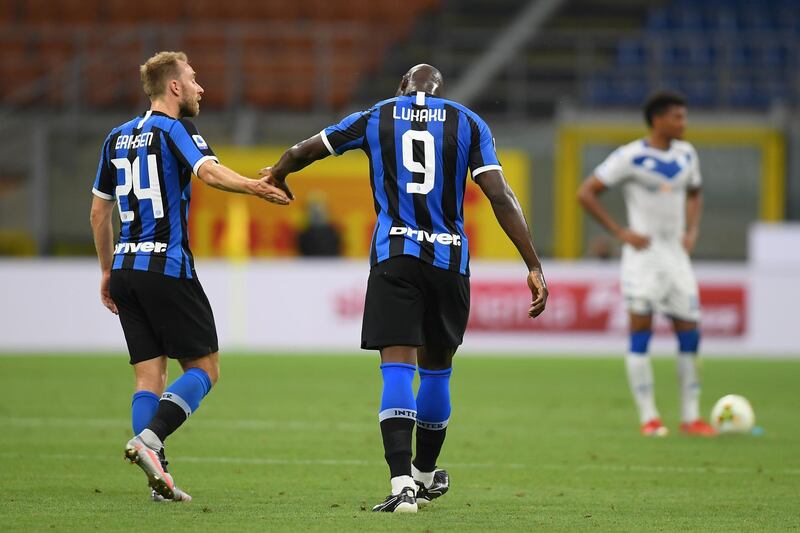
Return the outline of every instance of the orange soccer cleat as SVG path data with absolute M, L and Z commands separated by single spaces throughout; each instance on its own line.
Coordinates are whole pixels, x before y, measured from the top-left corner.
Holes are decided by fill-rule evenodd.
M 668 435 L 669 432 L 667 427 L 663 425 L 659 418 L 654 418 L 641 425 L 640 430 L 641 434 L 645 436 L 663 437 Z
M 680 426 L 680 431 L 685 434 L 708 437 L 712 437 L 718 434 L 716 430 L 708 423 L 701 419 L 698 419 L 690 423 L 682 423 Z

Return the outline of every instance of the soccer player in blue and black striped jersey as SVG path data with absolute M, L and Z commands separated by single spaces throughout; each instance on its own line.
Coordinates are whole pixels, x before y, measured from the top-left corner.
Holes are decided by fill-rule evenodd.
M 462 340 L 469 313 L 469 262 L 468 237 L 464 230 L 463 205 L 468 170 L 491 202 L 496 217 L 526 263 L 532 300 L 528 315 L 536 317 L 545 309 L 547 290 L 533 242 L 518 201 L 505 180 L 489 128 L 479 116 L 461 104 L 442 98 L 443 76 L 430 65 L 416 65 L 403 77 L 396 97 L 379 102 L 365 111 L 356 113 L 286 151 L 275 165 L 261 170 L 261 174 L 293 197 L 285 181 L 287 175 L 329 155 L 336 156 L 353 149 L 362 149 L 369 158 L 370 180 L 377 219 L 371 245 L 369 274 L 362 332 L 362 348 L 380 350 L 383 387 L 379 419 L 391 481 L 391 494 L 372 511 L 412 512 L 449 490 L 449 474 L 435 465 L 443 444 L 451 410 L 449 386 L 453 357 Z M 421 383 L 415 398 L 411 384 L 418 365 Z M 412 433 L 416 423 L 416 454 L 412 462 Z
M 125 455 L 145 471 L 155 500 L 189 501 L 191 497 L 176 487 L 166 468 L 162 442 L 186 420 L 217 381 L 219 370 L 217 335 L 211 307 L 196 275 L 187 232 L 192 173 L 211 186 L 227 191 L 252 194 L 279 205 L 290 203 L 285 193 L 262 180 L 250 180 L 219 164 L 211 148 L 188 119 L 198 114 L 202 90 L 184 53 L 178 52 L 159 52 L 140 67 L 144 89 L 151 101 L 151 110 L 113 129 L 104 142 L 94 186 L 91 222 L 102 273 L 100 293 L 103 304 L 120 318 L 136 379 L 136 390 L 132 400 L 132 424 L 135 437 L 126 444 Z M 178 359 L 185 373 L 166 389 L 167 357 Z M 115 203 L 119 209 L 121 230 L 115 247 L 111 216 Z

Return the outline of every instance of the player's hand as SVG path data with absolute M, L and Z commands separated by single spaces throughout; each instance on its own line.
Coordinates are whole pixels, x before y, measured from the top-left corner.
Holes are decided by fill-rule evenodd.
M 687 232 L 683 237 L 682 243 L 685 250 L 688 254 L 692 253 L 695 247 L 697 238 L 697 234 L 693 232 Z
M 532 301 L 528 313 L 529 317 L 534 318 L 541 314 L 544 311 L 549 292 L 541 270 L 531 270 L 528 276 L 527 282 L 532 295 Z
M 270 184 L 267 178 L 262 178 L 256 182 L 255 195 L 271 203 L 282 205 L 288 205 L 291 201 L 290 199 L 283 190 Z
M 637 250 L 642 250 L 648 248 L 650 244 L 650 238 L 635 232 L 625 227 L 621 232 L 618 237 L 621 242 L 629 244 Z
M 100 293 L 101 301 L 106 308 L 110 310 L 113 314 L 118 315 L 118 311 L 117 307 L 110 294 L 110 272 L 103 272 L 101 280 Z
M 260 169 L 258 174 L 260 178 L 266 180 L 268 184 L 283 191 L 290 200 L 294 200 L 295 198 L 292 192 L 286 183 L 285 179 L 280 179 L 272 173 L 272 167 L 265 167 Z

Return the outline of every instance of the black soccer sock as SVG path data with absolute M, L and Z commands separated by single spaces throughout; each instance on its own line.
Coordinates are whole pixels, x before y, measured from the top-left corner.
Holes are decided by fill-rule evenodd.
M 155 415 L 147 428 L 154 432 L 162 441 L 180 427 L 191 414 L 197 410 L 202 400 L 209 392 L 212 386 L 210 378 L 204 369 L 192 367 L 187 370 L 167 388 L 160 401 Z
M 157 411 L 147 428 L 155 433 L 162 442 L 187 420 L 188 417 L 184 409 L 172 402 L 163 400 L 159 402 L 159 406 Z
M 385 453 L 385 458 L 390 470 L 390 477 L 405 476 L 411 476 L 412 436 L 413 428 L 415 424 L 414 420 L 406 418 L 389 418 L 380 422 L 380 426 L 382 435 Z
M 414 466 L 421 472 L 430 472 L 434 471 L 438 457 L 441 451 L 446 435 L 446 429 L 436 430 L 430 430 L 417 426 L 416 435 L 416 455 L 413 462 Z

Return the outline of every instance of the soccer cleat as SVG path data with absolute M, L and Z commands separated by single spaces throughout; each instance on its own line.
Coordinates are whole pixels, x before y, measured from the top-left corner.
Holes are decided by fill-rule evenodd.
M 425 487 L 421 481 L 414 481 L 417 485 L 417 492 L 416 499 L 418 507 L 425 507 L 433 500 L 445 494 L 449 489 L 450 482 L 449 475 L 446 470 L 440 469 L 434 470 L 433 482 L 430 487 Z
M 168 462 L 166 458 L 163 446 L 158 453 L 159 461 L 165 473 L 165 475 L 169 475 L 168 470 Z M 151 500 L 154 502 L 162 502 L 167 501 L 166 499 L 153 489 L 151 489 Z
M 138 465 L 145 473 L 147 477 L 149 486 L 158 494 L 166 499 L 175 500 L 176 492 L 172 477 L 165 472 L 162 466 L 157 451 L 149 448 L 139 436 L 136 436 L 126 443 L 124 455 L 126 459 L 132 463 Z M 179 490 L 177 494 L 182 494 Z
M 151 489 L 151 499 L 153 502 L 180 501 L 188 502 L 192 500 L 191 496 L 173 484 L 173 491 L 175 495 L 173 499 L 169 500 L 165 498 L 154 489 Z M 165 474 L 171 481 L 172 479 L 171 475 L 168 471 L 167 466 L 169 464 L 165 456 L 164 448 L 162 447 L 158 454 L 159 460 Z
M 372 508 L 372 512 L 410 513 L 416 513 L 418 509 L 414 488 L 410 487 L 403 487 L 398 495 L 390 495 L 381 503 Z
M 645 423 L 641 425 L 640 430 L 641 434 L 645 436 L 662 437 L 667 436 L 669 432 L 668 428 L 664 426 L 659 418 L 654 418 Z
M 712 437 L 718 434 L 716 430 L 708 423 L 701 419 L 698 419 L 690 423 L 682 423 L 680 426 L 680 431 L 685 434 L 707 437 Z

